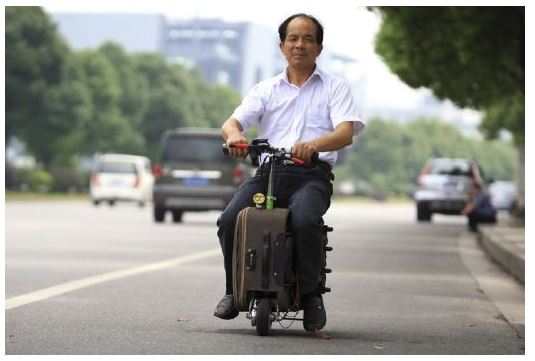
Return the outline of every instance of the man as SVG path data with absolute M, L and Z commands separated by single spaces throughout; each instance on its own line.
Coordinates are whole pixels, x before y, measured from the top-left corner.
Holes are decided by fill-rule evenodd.
M 480 183 L 474 182 L 471 189 L 469 199 L 467 203 L 461 212 L 462 215 L 466 215 L 468 218 L 468 227 L 470 231 L 475 232 L 477 231 L 479 223 L 496 223 L 496 211 L 492 204 L 489 196 L 483 192 Z
M 287 19 L 279 26 L 280 48 L 288 63 L 287 70 L 277 76 L 257 84 L 247 95 L 222 127 L 222 135 L 227 145 L 231 145 L 248 142 L 243 133 L 252 126 L 258 126 L 258 137 L 267 139 L 273 147 L 292 147 L 292 155 L 308 162 L 306 166 L 280 165 L 276 172 L 277 207 L 289 207 L 291 214 L 291 228 L 296 238 L 297 266 L 304 318 L 303 324 L 306 330 L 319 330 L 325 326 L 326 315 L 319 285 L 322 250 L 321 219 L 330 205 L 332 169 L 337 157 L 336 151 L 352 143 L 352 137 L 365 127 L 359 116 L 347 84 L 340 79 L 322 72 L 316 65 L 316 59 L 322 51 L 323 27 L 314 17 L 303 14 L 294 14 Z M 226 294 L 215 309 L 214 315 L 223 319 L 232 319 L 239 314 L 234 307 L 232 293 L 232 251 L 236 216 L 241 209 L 254 205 L 252 199 L 253 194 L 264 191 L 259 169 L 256 176 L 242 185 L 218 220 L 218 234 L 223 252 L 226 275 Z M 229 148 L 230 156 L 246 157 L 246 149 Z M 318 151 L 320 161 L 311 165 L 311 156 Z

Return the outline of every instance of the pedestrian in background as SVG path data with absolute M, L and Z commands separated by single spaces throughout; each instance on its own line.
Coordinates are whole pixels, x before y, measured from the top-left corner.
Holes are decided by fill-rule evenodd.
M 475 232 L 478 230 L 478 223 L 484 223 L 491 224 L 496 223 L 496 211 L 491 202 L 489 195 L 483 191 L 481 186 L 478 182 L 474 182 L 470 191 L 469 199 L 460 214 L 466 215 L 468 218 L 468 227 L 470 231 Z

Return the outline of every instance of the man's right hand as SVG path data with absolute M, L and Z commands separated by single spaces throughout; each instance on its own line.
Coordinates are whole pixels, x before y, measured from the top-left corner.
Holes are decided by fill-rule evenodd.
M 226 145 L 228 146 L 229 154 L 231 156 L 244 158 L 248 155 L 248 151 L 247 149 L 232 147 L 232 145 L 241 144 L 249 144 L 246 138 L 239 131 L 238 135 L 233 133 L 229 134 L 226 140 Z
M 225 142 L 229 148 L 228 148 L 230 156 L 246 158 L 248 150 L 239 148 L 229 147 L 232 145 L 241 144 L 248 144 L 248 140 L 244 137 L 242 132 L 243 130 L 239 122 L 232 117 L 225 121 L 222 127 L 222 135 Z

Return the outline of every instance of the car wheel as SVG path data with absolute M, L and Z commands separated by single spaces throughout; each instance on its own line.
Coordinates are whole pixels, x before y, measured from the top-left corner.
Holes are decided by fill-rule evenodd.
M 421 203 L 417 203 L 417 221 L 422 222 L 427 222 L 431 221 L 432 215 L 432 213 L 426 205 Z
M 153 212 L 154 217 L 154 221 L 160 223 L 164 221 L 165 217 L 166 210 L 164 208 L 158 207 L 154 207 Z
M 174 223 L 178 223 L 182 222 L 183 211 L 179 210 L 172 210 L 172 214 L 173 220 Z
M 99 206 L 100 202 L 99 200 L 93 200 L 92 202 L 94 206 Z
M 139 201 L 138 204 L 139 207 L 141 208 L 145 207 L 145 202 L 143 201 Z

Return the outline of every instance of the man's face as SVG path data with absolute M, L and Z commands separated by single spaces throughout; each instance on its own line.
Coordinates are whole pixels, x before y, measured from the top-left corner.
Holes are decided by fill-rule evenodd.
M 322 50 L 322 45 L 317 44 L 316 33 L 316 26 L 312 21 L 306 18 L 298 17 L 290 22 L 287 27 L 286 37 L 283 43 L 280 44 L 280 48 L 282 52 L 287 60 L 289 65 L 298 68 L 307 68 L 312 67 L 315 63 L 316 59 L 320 54 Z

